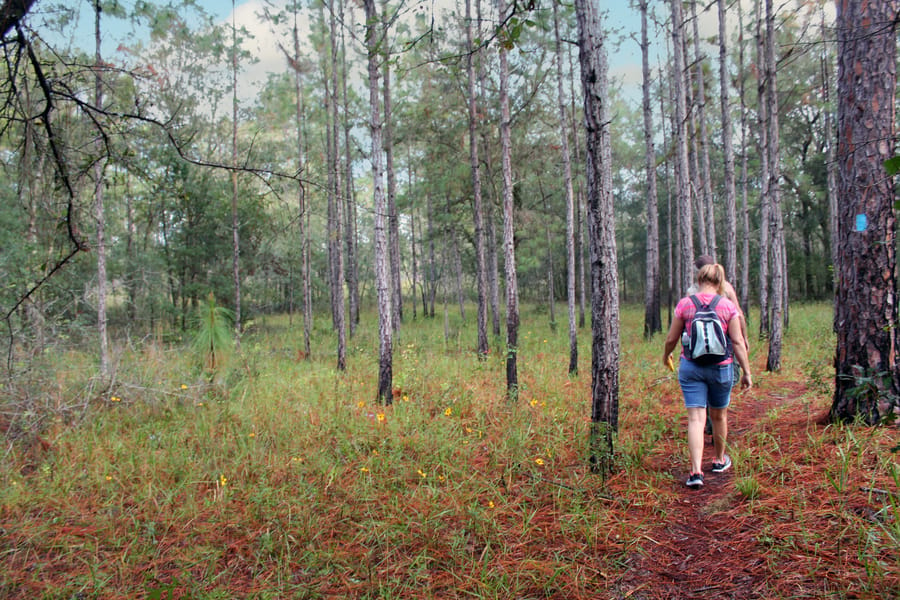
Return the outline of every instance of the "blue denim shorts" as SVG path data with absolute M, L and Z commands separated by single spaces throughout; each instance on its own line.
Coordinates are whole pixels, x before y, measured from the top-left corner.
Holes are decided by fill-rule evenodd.
M 685 406 L 699 408 L 726 408 L 730 402 L 730 394 L 733 383 L 733 367 L 731 363 L 724 365 L 700 365 L 681 357 L 678 373 L 678 380 L 683 393 Z

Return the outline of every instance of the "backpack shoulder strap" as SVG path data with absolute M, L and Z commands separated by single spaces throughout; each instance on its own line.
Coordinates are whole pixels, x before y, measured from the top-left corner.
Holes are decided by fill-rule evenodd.
M 691 295 L 690 298 L 695 307 L 695 309 L 699 310 L 701 308 L 702 304 L 699 299 L 696 295 Z
M 720 295 L 716 294 L 713 299 L 709 302 L 708 307 L 709 309 L 714 310 L 717 305 L 721 299 Z

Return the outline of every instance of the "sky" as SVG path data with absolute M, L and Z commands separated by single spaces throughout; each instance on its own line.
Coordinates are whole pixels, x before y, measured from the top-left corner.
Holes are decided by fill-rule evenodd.
M 284 72 L 286 68 L 285 58 L 276 43 L 277 36 L 273 32 L 270 24 L 259 18 L 266 4 L 283 5 L 285 0 L 235 0 L 234 16 L 236 23 L 250 31 L 254 39 L 247 42 L 247 48 L 259 61 L 241 74 L 238 83 L 239 95 L 244 101 L 252 99 L 269 72 Z M 618 0 L 607 4 L 617 6 L 609 9 L 605 24 L 613 32 L 609 52 L 611 81 L 620 83 L 627 88 L 638 89 L 641 81 L 640 51 L 637 39 L 640 28 L 639 13 L 629 7 L 630 3 Z M 67 41 L 89 49 L 93 49 L 93 14 L 89 0 L 77 0 L 84 8 Z M 104 33 L 103 57 L 115 63 L 118 44 L 128 39 L 128 30 L 126 25 L 108 17 L 102 24 Z M 232 2 L 225 0 L 197 0 L 199 4 L 219 23 L 230 24 L 232 19 Z M 456 0 L 430 0 L 433 6 L 456 4 Z M 661 32 L 651 33 L 651 46 L 657 40 L 663 40 Z M 118 0 L 128 7 L 137 0 Z M 49 2 L 37 2 L 36 9 L 40 12 L 42 4 L 49 6 Z M 651 54 L 651 65 L 657 64 L 656 54 Z M 665 53 L 664 45 L 658 51 Z M 615 39 L 623 40 L 616 45 Z
M 263 0 L 244 0 L 236 3 L 235 14 L 237 22 L 247 27 L 254 35 L 257 44 L 255 54 L 261 62 L 254 68 L 261 73 L 272 71 L 282 71 L 285 66 L 284 57 L 272 42 L 273 38 L 268 25 L 258 20 L 255 16 L 262 12 Z M 610 76 L 629 87 L 641 85 L 641 57 L 637 37 L 630 41 L 623 41 L 615 51 L 610 48 Z M 607 27 L 618 32 L 617 36 L 640 36 L 640 18 L 638 12 L 629 7 L 630 3 L 622 0 L 616 0 L 607 4 L 617 6 L 611 9 L 605 23 Z M 213 15 L 219 18 L 221 22 L 230 22 L 232 13 L 230 3 L 222 0 L 203 0 L 199 2 Z M 451 0 L 437 0 L 436 4 L 457 4 Z M 665 52 L 664 46 L 660 51 Z
M 254 39 L 247 42 L 247 48 L 259 61 L 239 75 L 238 93 L 242 101 L 252 100 L 269 72 L 281 73 L 286 70 L 286 61 L 276 43 L 276 36 L 269 23 L 259 17 L 265 5 L 284 6 L 285 0 L 196 0 L 218 23 L 231 24 L 233 4 L 235 22 L 250 31 Z M 641 57 L 638 42 L 640 31 L 640 16 L 636 9 L 631 8 L 632 0 L 598 0 L 606 12 L 604 24 L 609 33 L 608 44 L 611 83 L 624 91 L 626 97 L 639 102 L 641 79 Z M 79 20 L 71 30 L 69 41 L 86 48 L 93 48 L 93 23 L 92 2 L 88 0 L 74 0 L 76 4 L 83 7 Z M 127 40 L 127 26 L 114 19 L 105 19 L 104 58 L 116 62 L 116 49 L 120 42 Z M 665 62 L 667 32 L 650 24 L 650 65 L 652 69 Z M 709 9 L 702 12 L 699 19 L 701 38 L 715 38 L 718 33 L 718 16 L 715 3 L 699 3 Z M 461 0 L 421 0 L 439 11 L 441 6 L 461 5 Z M 779 5 L 781 10 L 788 11 L 796 9 L 800 0 L 783 0 Z M 654 2 L 650 4 L 665 18 L 669 15 L 666 2 Z M 33 13 L 54 5 L 52 0 L 43 0 L 36 3 Z M 718 63 L 718 48 L 708 48 L 706 52 L 711 61 Z M 731 13 L 728 18 L 728 27 L 733 30 L 737 19 Z M 745 14 L 751 14 L 750 0 L 739 0 L 746 4 Z M 117 0 L 126 6 L 132 5 L 138 0 Z M 833 5 L 827 4 L 826 10 L 833 14 Z

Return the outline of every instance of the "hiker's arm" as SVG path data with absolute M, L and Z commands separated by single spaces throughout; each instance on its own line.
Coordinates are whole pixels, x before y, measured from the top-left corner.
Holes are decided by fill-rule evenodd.
M 749 390 L 752 386 L 752 378 L 750 368 L 748 353 L 743 338 L 743 334 L 735 319 L 741 318 L 737 315 L 729 322 L 728 333 L 731 338 L 735 357 L 742 370 L 741 387 Z
M 664 353 L 662 359 L 663 365 L 667 365 L 668 358 L 679 342 L 684 328 L 684 322 L 679 316 L 673 316 L 673 318 L 670 329 L 665 340 Z
M 740 329 L 744 344 L 746 350 L 749 356 L 749 338 L 747 334 L 747 328 L 746 319 L 743 313 L 738 306 L 738 317 L 740 324 Z

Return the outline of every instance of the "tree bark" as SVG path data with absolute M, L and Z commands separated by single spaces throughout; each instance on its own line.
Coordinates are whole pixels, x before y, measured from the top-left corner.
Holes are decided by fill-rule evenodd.
M 494 208 L 494 201 L 489 194 L 484 194 L 487 190 L 482 185 L 482 204 L 484 211 L 483 221 L 486 269 L 486 279 L 487 293 L 490 307 L 491 331 L 496 341 L 501 336 L 499 277 L 498 264 L 496 224 Z M 488 95 L 487 89 L 487 78 L 483 53 L 479 52 L 475 57 L 477 59 L 478 95 L 483 105 L 486 105 Z M 481 133 L 486 172 L 490 179 L 492 171 L 492 155 L 490 151 L 489 128 L 481 127 Z M 478 34 L 481 35 L 480 25 L 483 21 L 482 16 L 482 0 L 476 0 L 476 21 L 479 25 Z
M 642 89 L 642 105 L 644 132 L 646 195 L 646 212 L 647 228 L 645 262 L 645 298 L 644 338 L 648 339 L 662 330 L 660 311 L 659 225 L 656 166 L 653 121 L 650 92 L 649 42 L 647 17 L 648 7 L 648 0 L 639 0 L 639 7 L 641 18 Z
M 673 315 L 674 295 L 674 286 L 677 279 L 675 271 L 678 262 L 675 258 L 675 246 L 673 236 L 673 212 L 671 186 L 670 164 L 672 161 L 667 158 L 665 162 L 665 175 L 667 246 L 667 325 L 671 325 Z M 666 115 L 665 96 L 661 80 L 659 97 L 660 105 L 660 115 L 663 115 L 661 131 L 664 148 L 669 148 L 669 142 L 664 115 Z M 661 67 L 660 73 L 664 72 Z
M 477 131 L 478 114 L 474 62 L 474 54 L 471 11 L 471 0 L 466 0 L 465 7 L 467 53 L 466 69 L 467 77 L 469 154 L 473 193 L 472 205 L 474 228 L 474 240 L 476 263 L 477 313 L 477 351 L 479 358 L 484 359 L 489 351 L 487 331 L 487 279 L 485 257 L 484 215 L 478 145 Z
M 344 162 L 344 196 L 345 206 L 344 215 L 345 271 L 349 316 L 349 333 L 352 338 L 360 321 L 359 312 L 359 272 L 357 256 L 357 220 L 355 196 L 353 177 L 353 163 L 350 133 L 354 123 L 350 118 L 350 102 L 347 88 L 348 70 L 346 64 L 346 49 L 344 33 L 346 27 L 341 27 L 341 87 L 343 114 Z M 339 5 L 340 14 L 344 14 L 344 1 L 340 0 Z
M 745 318 L 750 314 L 749 299 L 750 234 L 749 221 L 748 142 L 748 111 L 746 101 L 746 78 L 744 52 L 745 48 L 744 37 L 743 10 L 738 2 L 739 38 L 739 88 L 740 110 L 741 146 L 741 192 L 742 196 L 741 213 L 742 244 L 741 253 L 740 287 L 738 291 L 740 304 L 745 314 Z
M 724 164 L 725 208 L 725 240 L 724 265 L 727 281 L 736 282 L 736 200 L 735 161 L 732 140 L 733 133 L 729 97 L 729 78 L 727 58 L 727 25 L 725 0 L 718 0 L 719 40 L 719 73 L 723 160 Z
M 466 316 L 465 305 L 466 298 L 463 280 L 463 271 L 459 248 L 459 241 L 455 226 L 450 219 L 447 226 L 447 236 L 449 239 L 452 250 L 451 261 L 452 259 L 455 276 L 457 300 L 461 319 L 465 320 Z M 451 202 L 449 194 L 446 199 L 447 214 L 452 215 Z
M 578 29 L 578 41 L 583 91 L 587 149 L 586 153 L 592 289 L 592 370 L 591 465 L 595 472 L 607 474 L 612 472 L 614 460 L 614 441 L 618 428 L 619 356 L 619 315 L 617 267 L 611 173 L 611 145 L 608 114 L 608 66 L 598 5 L 590 0 L 575 0 Z
M 689 165 L 686 130 L 686 99 L 684 86 L 683 23 L 683 14 L 680 0 L 671 0 L 672 20 L 672 44 L 674 67 L 672 75 L 675 108 L 676 192 L 675 197 L 679 215 L 680 257 L 681 291 L 687 290 L 690 286 L 693 278 L 693 234 L 690 185 L 688 179 Z
M 569 131 L 566 101 L 564 93 L 564 77 L 562 63 L 562 45 L 559 27 L 559 19 L 557 3 L 553 2 L 553 14 L 555 45 L 555 59 L 557 75 L 557 91 L 560 125 L 561 153 L 563 164 L 564 185 L 566 205 L 567 302 L 569 334 L 569 359 L 568 374 L 573 375 L 578 373 L 578 353 L 576 311 L 576 277 L 577 265 L 575 248 L 577 231 L 575 219 L 575 203 L 569 145 Z
M 772 260 L 771 264 L 772 272 L 771 316 L 767 370 L 771 372 L 779 371 L 781 367 L 781 353 L 783 336 L 787 281 L 784 234 L 780 195 L 780 175 L 779 124 L 775 48 L 775 16 L 772 0 L 766 0 L 766 54 L 768 121 L 767 147 L 769 168 L 768 202 L 772 221 Z
M 312 325 L 311 294 L 307 232 L 306 223 L 308 219 L 306 201 L 306 191 L 302 179 L 298 183 L 298 216 L 301 265 L 302 306 L 303 322 L 303 356 L 309 360 L 311 348 L 311 331 Z M 297 174 L 302 175 L 305 169 L 304 152 L 303 121 L 303 97 L 301 85 L 302 73 L 300 67 L 300 52 L 299 35 L 297 21 L 297 9 L 295 4 L 293 16 L 294 18 L 293 31 L 295 111 L 295 122 L 297 141 Z
M 829 210 L 828 229 L 830 240 L 830 255 L 832 267 L 832 278 L 831 282 L 832 290 L 836 291 L 838 270 L 837 268 L 839 256 L 838 247 L 838 177 L 836 127 L 836 118 L 831 109 L 831 93 L 832 87 L 830 69 L 829 46 L 825 41 L 827 37 L 827 29 L 823 10 L 821 25 L 822 38 L 825 45 L 821 60 L 821 75 L 823 92 L 825 141 L 826 151 L 828 208 Z
M 98 155 L 94 167 L 94 189 L 97 249 L 97 311 L 100 360 L 99 371 L 101 379 L 107 380 L 111 373 L 107 327 L 107 283 L 105 218 L 104 199 L 104 179 L 105 161 L 102 157 L 104 150 L 102 138 L 99 131 L 95 146 Z M 95 14 L 95 106 L 102 107 L 103 93 L 101 42 L 101 9 L 100 0 L 94 0 Z
M 435 318 L 435 306 L 437 291 L 437 268 L 435 247 L 434 220 L 432 201 L 432 195 L 430 191 L 426 193 L 427 236 L 429 241 L 429 261 L 428 278 L 428 297 L 429 303 L 428 313 L 431 318 Z
M 379 367 L 377 393 L 378 401 L 389 405 L 392 401 L 392 297 L 390 281 L 388 238 L 385 221 L 387 209 L 383 185 L 383 158 L 382 129 L 378 88 L 379 71 L 378 64 L 379 55 L 377 29 L 379 21 L 374 0 L 364 0 L 366 19 L 366 38 L 370 117 L 369 126 L 370 131 L 374 214 L 374 236 L 375 282 L 379 319 Z
M 837 288 L 835 321 L 837 333 L 835 393 L 830 415 L 833 420 L 848 421 L 859 418 L 867 424 L 875 424 L 895 408 L 898 389 L 896 322 L 898 318 L 896 262 L 896 220 L 893 209 L 894 200 L 893 178 L 886 173 L 883 162 L 894 156 L 896 68 L 896 30 L 897 0 L 867 3 L 840 0 L 837 4 L 838 83 L 837 94 L 838 144 L 837 148 L 838 188 Z
M 231 206 L 232 226 L 232 274 L 234 286 L 234 298 L 235 334 L 237 343 L 239 344 L 242 331 L 241 297 L 240 256 L 240 238 L 238 206 L 238 153 L 237 146 L 238 110 L 237 87 L 238 54 L 236 28 L 234 17 L 235 2 L 232 0 L 232 117 L 232 170 L 231 174 L 232 192 Z
M 697 83 L 696 87 L 697 91 L 696 101 L 698 128 L 695 132 L 698 136 L 698 149 L 700 164 L 700 183 L 702 212 L 704 213 L 705 237 L 707 241 L 707 249 L 705 253 L 718 259 L 718 253 L 712 185 L 709 151 L 709 138 L 706 111 L 705 79 L 703 71 L 704 58 L 700 48 L 699 22 L 696 12 L 696 0 L 691 0 L 692 25 L 694 34 L 693 39 Z
M 758 146 L 761 150 L 759 154 L 760 208 L 759 284 L 760 296 L 760 313 L 759 334 L 761 340 L 769 335 L 769 247 L 770 243 L 769 236 L 771 220 L 768 198 L 768 187 L 771 181 L 768 146 L 769 116 L 768 95 L 767 91 L 769 83 L 765 66 L 765 43 L 763 25 L 762 0 L 756 0 L 755 10 L 756 14 L 757 74 L 758 134 L 759 138 Z
M 506 43 L 501 43 L 499 51 L 500 69 L 500 92 L 499 90 L 501 153 L 503 184 L 503 220 L 506 287 L 507 328 L 506 357 L 507 393 L 510 399 L 517 400 L 519 387 L 517 366 L 519 311 L 517 276 L 516 272 L 514 199 L 511 157 L 511 122 L 508 91 L 509 69 Z M 506 17 L 506 0 L 500 0 L 498 11 L 502 19 Z
M 399 237 L 399 215 L 396 203 L 396 181 L 393 156 L 393 123 L 391 97 L 390 55 L 388 6 L 386 1 L 383 6 L 383 35 L 381 43 L 384 52 L 383 61 L 384 78 L 382 86 L 384 102 L 384 115 L 383 128 L 387 183 L 390 265 L 392 288 L 392 325 L 395 332 L 399 331 L 402 320 L 402 298 L 401 259 Z
M 335 329 L 337 336 L 336 368 L 339 372 L 346 370 L 346 306 L 344 292 L 344 269 L 342 236 L 343 222 L 343 206 L 340 162 L 340 120 L 337 97 L 338 91 L 338 27 L 334 0 L 329 0 L 331 57 L 330 92 L 328 103 L 330 115 L 331 153 L 329 157 L 331 178 L 330 193 L 332 211 L 331 218 L 331 233 L 330 238 L 333 250 L 333 280 L 332 288 L 335 318 Z

